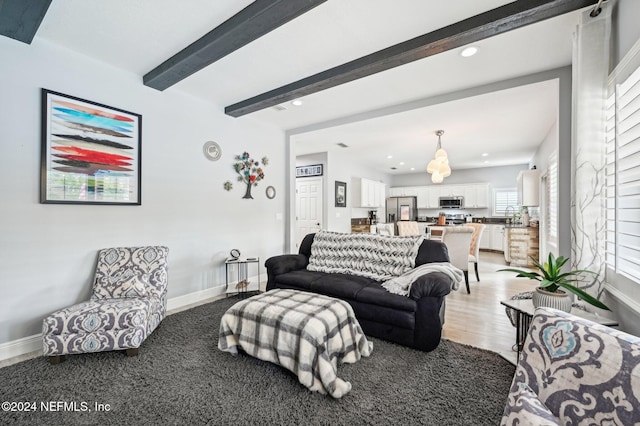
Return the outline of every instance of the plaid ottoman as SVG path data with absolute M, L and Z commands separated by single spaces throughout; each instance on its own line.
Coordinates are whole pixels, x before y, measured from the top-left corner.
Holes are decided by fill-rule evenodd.
M 337 364 L 342 363 L 354 363 L 363 356 L 368 357 L 371 353 L 373 344 L 366 339 L 349 303 L 341 300 L 317 294 L 285 289 L 275 289 L 239 302 L 231 307 L 223 316 L 221 320 L 218 345 L 219 349 L 236 355 L 239 348 L 249 355 L 282 366 L 297 375 L 300 382 L 311 390 L 330 395 L 335 398 L 340 398 L 351 390 L 351 384 L 337 377 Z

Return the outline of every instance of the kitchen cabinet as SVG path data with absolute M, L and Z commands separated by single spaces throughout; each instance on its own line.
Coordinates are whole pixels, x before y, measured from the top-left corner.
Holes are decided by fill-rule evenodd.
M 521 206 L 539 206 L 540 190 L 540 170 L 526 170 L 520 172 L 517 179 L 518 189 L 518 201 Z
M 504 252 L 504 247 L 503 243 L 504 239 L 504 225 L 492 225 L 492 232 L 491 249 L 497 251 Z
M 492 225 L 487 224 L 486 226 L 485 224 L 485 229 L 481 237 L 479 245 L 481 250 L 490 250 L 492 245 L 493 238 Z
M 489 200 L 488 192 L 489 190 L 489 184 L 484 183 L 480 184 L 468 184 L 463 187 L 464 204 L 464 208 L 488 208 Z
M 386 186 L 383 182 L 379 182 L 365 178 L 354 178 L 352 181 L 352 189 L 351 193 L 353 198 L 353 206 L 367 208 L 377 208 L 384 207 L 386 196 Z
M 504 225 L 500 224 L 486 224 L 480 242 L 480 249 L 504 252 Z
M 417 197 L 418 193 L 418 187 L 394 187 L 389 189 L 389 196 L 392 197 L 415 196 Z
M 435 186 L 428 186 L 427 201 L 428 208 L 433 209 L 439 209 L 440 187 L 436 186 Z
M 422 186 L 400 187 L 394 187 L 389 189 L 389 197 L 412 196 L 417 197 L 417 209 L 440 209 L 439 201 L 440 197 L 464 197 L 464 208 L 489 208 L 489 183 L 479 183 L 477 184 L 434 185 Z
M 430 189 L 427 185 L 422 187 L 416 187 L 417 201 L 417 207 L 418 209 L 422 209 L 431 208 L 429 202 L 429 193 Z

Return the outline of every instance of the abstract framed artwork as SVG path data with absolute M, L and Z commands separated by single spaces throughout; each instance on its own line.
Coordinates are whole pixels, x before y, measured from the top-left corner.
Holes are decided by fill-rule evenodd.
M 345 182 L 335 181 L 335 207 L 346 207 L 347 199 L 346 184 Z
M 40 203 L 124 205 L 141 205 L 141 115 L 48 90 L 42 88 L 42 131 Z

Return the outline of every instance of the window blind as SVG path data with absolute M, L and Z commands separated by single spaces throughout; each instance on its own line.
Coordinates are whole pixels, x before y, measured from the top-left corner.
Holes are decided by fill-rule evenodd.
M 623 82 L 616 86 L 607 103 L 606 151 L 607 155 L 606 170 L 606 228 L 607 232 L 606 251 L 606 261 L 610 268 L 640 283 L 640 68 L 638 68 Z
M 495 189 L 494 193 L 493 214 L 495 216 L 509 216 L 520 212 L 520 206 L 518 202 L 518 191 L 514 188 L 509 188 L 507 189 Z

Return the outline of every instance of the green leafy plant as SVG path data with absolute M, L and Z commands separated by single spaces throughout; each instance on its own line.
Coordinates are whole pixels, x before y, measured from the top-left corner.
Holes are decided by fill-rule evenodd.
M 545 290 L 553 293 L 558 292 L 560 287 L 576 295 L 588 303 L 596 307 L 606 310 L 610 310 L 606 305 L 583 290 L 570 283 L 579 281 L 578 276 L 583 273 L 587 273 L 594 274 L 594 272 L 587 270 L 575 270 L 562 273 L 562 268 L 569 259 L 562 256 L 557 258 L 549 252 L 548 261 L 543 264 L 541 264 L 531 256 L 531 258 L 540 273 L 511 268 L 500 269 L 499 271 L 513 272 L 517 273 L 516 277 L 525 277 L 540 282 L 539 286 Z

